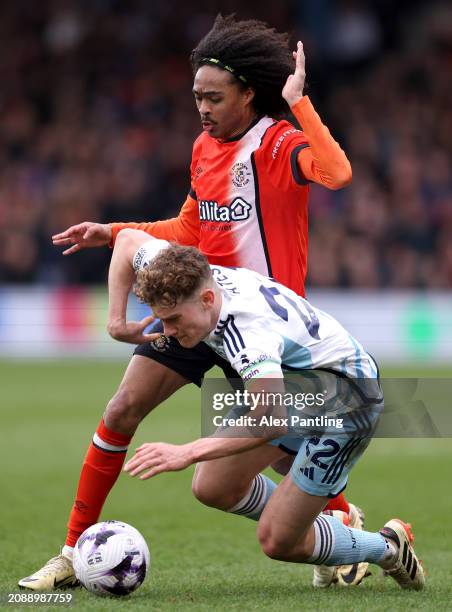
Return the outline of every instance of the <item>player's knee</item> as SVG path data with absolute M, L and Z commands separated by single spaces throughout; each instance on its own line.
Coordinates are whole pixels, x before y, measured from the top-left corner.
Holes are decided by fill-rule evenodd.
M 270 558 L 277 560 L 284 560 L 286 551 L 284 546 L 284 542 L 276 538 L 273 531 L 269 526 L 264 528 L 258 528 L 258 539 L 262 550 L 264 554 Z
M 244 495 L 238 488 L 231 488 L 230 483 L 227 485 L 216 480 L 205 477 L 199 473 L 195 474 L 192 484 L 192 491 L 197 500 L 207 506 L 212 507 L 226 511 L 236 505 Z
M 139 424 L 149 411 L 150 407 L 142 405 L 139 397 L 127 388 L 121 387 L 112 398 L 108 404 L 104 416 L 105 425 L 114 431 L 130 435 L 134 433 Z
M 283 561 L 292 560 L 296 553 L 297 561 L 306 561 L 309 557 L 309 553 L 304 547 L 302 542 L 296 542 L 296 538 L 290 537 L 285 537 L 281 534 L 279 534 L 272 528 L 270 524 L 260 521 L 258 528 L 257 535 L 263 553 L 270 558 Z M 296 552 L 295 550 L 296 543 Z
M 195 478 L 192 483 L 192 491 L 195 498 L 203 504 L 207 506 L 225 510 L 228 508 L 224 493 L 219 490 L 218 488 L 206 482 L 201 478 Z

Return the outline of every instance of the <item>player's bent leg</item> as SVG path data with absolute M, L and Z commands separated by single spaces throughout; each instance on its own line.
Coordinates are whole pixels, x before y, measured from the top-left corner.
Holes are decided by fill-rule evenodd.
M 276 486 L 268 477 L 259 473 L 273 462 L 285 455 L 284 451 L 274 446 L 266 445 L 237 455 L 201 463 L 196 466 L 192 487 L 193 493 L 198 500 L 205 505 L 251 518 L 257 520 Z
M 324 588 L 328 587 L 332 584 L 338 583 L 342 586 L 351 586 L 360 584 L 364 578 L 371 575 L 368 569 L 368 563 L 364 563 L 342 566 L 337 568 L 328 566 L 315 565 L 313 571 L 313 578 L 312 582 L 313 586 L 320 588 Z M 342 520 L 348 521 L 351 527 L 359 529 L 363 529 L 364 513 L 358 508 L 354 504 L 348 503 L 343 493 L 340 493 L 332 498 L 328 498 L 328 502 L 323 511 L 338 516 L 342 516 Z M 272 469 L 278 473 L 286 476 L 292 468 L 295 458 L 295 454 L 287 454 L 271 464 Z
M 325 509 L 332 511 L 338 510 L 350 515 L 350 520 L 355 524 L 351 525 L 356 528 L 362 528 L 363 521 L 361 518 L 357 519 L 355 510 L 358 507 L 348 502 L 343 493 L 339 493 L 336 497 L 329 499 Z M 294 455 L 286 454 L 285 456 L 271 464 L 271 468 L 279 474 L 284 476 L 289 473 L 295 459 Z M 359 509 L 360 516 L 364 516 L 363 511 Z
M 140 422 L 156 407 L 180 388 L 190 382 L 178 373 L 153 359 L 139 355 L 133 355 L 118 390 L 108 404 L 104 416 L 104 421 L 107 427 L 113 431 L 129 436 L 133 436 Z
M 265 509 L 259 521 L 257 534 L 263 552 L 268 556 L 274 559 L 295 562 L 305 562 L 312 556 L 315 545 L 315 537 L 313 523 L 328 502 L 329 498 L 311 495 L 301 490 L 293 481 L 292 476 L 288 474 L 274 492 Z
M 390 520 L 380 532 L 374 533 L 352 528 L 334 515 L 318 514 L 327 502 L 326 496 L 315 496 L 313 489 L 322 490 L 322 479 L 310 478 L 296 469 L 292 469 L 270 499 L 259 522 L 258 537 L 265 554 L 275 559 L 294 562 L 305 562 L 318 565 L 334 566 L 365 562 L 377 564 L 384 569 L 386 574 L 394 578 L 402 588 L 419 590 L 423 588 L 425 583 L 424 572 L 412 546 L 413 537 L 409 525 L 397 519 Z M 294 466 L 295 468 L 306 461 L 308 442 L 301 447 Z M 356 454 L 351 461 L 355 462 L 361 451 L 357 447 Z M 305 491 L 304 487 L 310 488 L 310 492 Z
M 72 566 L 72 548 L 83 531 L 98 520 L 102 507 L 122 468 L 129 443 L 139 423 L 150 411 L 189 381 L 171 369 L 147 357 L 135 355 L 129 364 L 117 393 L 109 403 L 106 411 L 95 433 L 83 463 L 76 497 L 69 520 L 66 543 L 61 554 L 53 558 L 42 568 L 35 573 L 19 581 L 19 587 L 40 591 L 77 585 Z
M 141 420 L 154 408 L 187 382 L 181 375 L 161 364 L 146 357 L 135 355 L 129 364 L 118 392 L 109 404 L 86 455 L 82 469 L 75 501 L 69 520 L 69 528 L 66 545 L 73 546 L 81 533 L 89 526 L 97 521 L 104 503 L 111 489 L 115 483 L 121 471 L 131 438 Z

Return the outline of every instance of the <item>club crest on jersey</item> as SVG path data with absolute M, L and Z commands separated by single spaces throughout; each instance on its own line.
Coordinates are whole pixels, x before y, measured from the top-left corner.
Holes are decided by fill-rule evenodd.
M 225 205 L 219 205 L 218 202 L 209 200 L 199 200 L 199 216 L 201 221 L 206 221 L 229 222 L 246 220 L 250 217 L 250 213 L 252 206 L 242 198 L 238 197 L 233 200 L 229 206 Z
M 232 183 L 237 187 L 243 187 L 247 185 L 250 181 L 249 176 L 251 176 L 251 172 L 249 172 L 247 165 L 241 162 L 236 162 L 232 167 L 230 175 L 232 176 Z
M 165 351 L 169 348 L 170 344 L 169 338 L 162 334 L 157 338 L 150 343 L 152 347 L 156 350 L 160 352 L 164 352 Z

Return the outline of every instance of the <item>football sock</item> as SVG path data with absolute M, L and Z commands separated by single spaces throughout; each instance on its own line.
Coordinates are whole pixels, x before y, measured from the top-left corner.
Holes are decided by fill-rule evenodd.
M 337 517 L 325 515 L 319 515 L 314 522 L 315 536 L 315 544 L 313 554 L 307 562 L 312 564 L 330 566 L 351 564 L 364 561 L 378 564 L 385 558 L 393 553 L 393 549 L 381 534 L 357 530 L 344 525 Z
M 74 548 L 70 546 L 66 545 L 64 545 L 62 549 L 61 554 L 72 561 Z
M 259 519 L 266 504 L 271 495 L 277 486 L 270 478 L 262 474 L 258 474 L 254 479 L 247 494 L 234 506 L 228 510 L 228 512 L 244 516 L 256 521 Z
M 342 493 L 330 500 L 324 510 L 339 510 L 349 515 L 350 508 L 348 503 L 344 495 Z
M 69 518 L 66 545 L 72 548 L 83 531 L 98 520 L 103 505 L 110 491 L 117 479 L 121 471 L 130 441 L 132 437 L 117 433 L 107 428 L 102 418 L 85 457 L 81 472 L 75 501 Z

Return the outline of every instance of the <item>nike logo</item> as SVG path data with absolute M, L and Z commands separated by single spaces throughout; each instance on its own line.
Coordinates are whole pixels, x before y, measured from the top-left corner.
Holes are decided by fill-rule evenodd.
M 342 577 L 345 583 L 350 584 L 352 584 L 356 578 L 357 575 L 358 565 L 357 563 L 354 563 L 351 568 L 348 574 L 342 574 Z
M 79 585 L 79 581 L 76 579 L 74 575 L 73 575 L 71 576 L 70 576 L 60 580 L 54 579 L 54 583 L 53 588 L 55 589 L 65 587 L 65 586 L 70 587 L 75 587 Z

